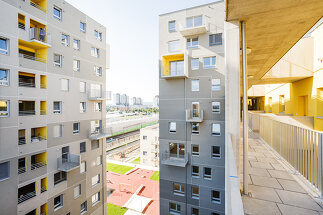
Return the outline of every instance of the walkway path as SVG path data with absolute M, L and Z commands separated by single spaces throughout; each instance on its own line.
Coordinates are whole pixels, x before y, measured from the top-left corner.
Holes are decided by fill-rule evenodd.
M 296 180 L 294 175 L 279 160 L 264 143 L 254 134 L 250 132 L 249 139 L 249 192 L 250 192 L 249 196 L 242 196 L 244 210 L 245 214 L 252 215 L 299 215 L 323 215 L 323 203 L 314 200 Z

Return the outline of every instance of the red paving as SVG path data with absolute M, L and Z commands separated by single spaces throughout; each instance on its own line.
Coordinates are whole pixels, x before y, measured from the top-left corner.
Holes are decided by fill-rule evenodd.
M 115 190 L 107 199 L 108 203 L 115 204 L 113 205 L 123 206 L 140 186 L 142 184 L 145 186 L 138 195 L 150 198 L 153 200 L 145 210 L 143 214 L 154 215 L 159 215 L 159 181 L 152 180 L 149 178 L 153 175 L 154 171 L 150 170 L 140 169 L 136 169 L 135 171 L 127 175 L 117 174 L 118 173 L 107 172 L 107 186 Z M 127 190 L 130 192 L 120 192 L 119 185 L 120 183 L 127 184 Z

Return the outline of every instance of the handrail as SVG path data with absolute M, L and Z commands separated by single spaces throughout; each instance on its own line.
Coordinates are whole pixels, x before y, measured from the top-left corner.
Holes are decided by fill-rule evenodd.
M 21 174 L 26 172 L 26 167 L 22 167 L 18 168 L 18 174 Z
M 46 186 L 42 186 L 41 189 L 41 193 L 46 192 L 47 191 L 47 187 Z
M 39 162 L 37 163 L 31 164 L 31 170 L 32 170 L 43 167 L 47 165 L 47 162 L 45 161 L 41 161 L 43 162 Z
M 18 145 L 22 145 L 26 144 L 26 139 L 25 138 L 23 139 L 19 139 L 18 141 Z
M 18 22 L 18 28 L 25 30 L 25 24 Z
M 46 9 L 45 9 L 38 4 L 34 2 L 30 1 L 30 5 L 46 13 Z
M 18 204 L 22 203 L 23 202 L 36 196 L 36 191 L 32 191 L 34 192 L 30 192 L 26 194 L 21 196 L 22 197 L 18 197 Z
M 64 171 L 67 172 L 79 166 L 80 166 L 80 155 L 78 155 L 67 153 L 69 154 L 65 154 L 58 158 L 57 159 L 57 166 L 58 170 Z
M 19 116 L 34 115 L 35 115 L 36 111 L 35 113 L 35 110 L 27 110 L 23 111 L 19 110 Z
M 33 88 L 37 85 L 35 83 L 31 83 L 20 81 L 19 82 L 19 87 L 33 87 Z
M 19 57 L 21 58 L 25 58 L 26 59 L 40 62 L 45 63 L 46 63 L 46 59 L 41 58 L 33 56 L 28 55 L 21 53 L 19 53 Z

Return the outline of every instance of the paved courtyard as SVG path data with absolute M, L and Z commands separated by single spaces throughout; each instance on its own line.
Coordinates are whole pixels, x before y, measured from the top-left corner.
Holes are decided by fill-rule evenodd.
M 295 177 L 291 171 L 283 166 L 278 160 L 278 159 L 264 144 L 254 133 L 249 133 L 249 192 L 250 192 L 249 196 L 242 196 L 244 210 L 245 214 L 252 215 L 308 215 L 323 215 L 323 203 L 315 200 L 306 191 L 295 179 Z

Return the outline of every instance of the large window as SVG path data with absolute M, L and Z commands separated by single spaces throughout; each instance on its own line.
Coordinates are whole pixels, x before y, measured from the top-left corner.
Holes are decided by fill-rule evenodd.
M 169 65 L 170 75 L 172 76 L 176 76 L 183 75 L 184 73 L 184 61 L 171 61 Z
M 215 34 L 209 35 L 209 46 L 223 45 L 222 44 L 222 33 L 219 33 Z
M 80 31 L 82 32 L 86 32 L 86 23 L 82 22 L 80 22 Z
M 61 114 L 62 112 L 62 102 L 60 101 L 54 101 L 53 104 L 53 113 L 56 114 Z
M 96 30 L 94 32 L 94 37 L 99 40 L 102 41 L 102 33 Z
M 215 190 L 210 191 L 212 192 L 212 198 L 211 199 L 212 203 L 220 203 L 221 202 L 220 199 L 220 192 Z
M 61 79 L 61 90 L 64 91 L 69 91 L 69 79 Z
M 81 184 L 80 184 L 74 188 L 74 198 L 78 198 L 81 194 Z
M 86 201 L 82 203 L 80 207 L 81 209 L 80 208 L 81 215 L 87 212 L 87 201 Z
M 100 201 L 100 192 L 97 193 L 93 195 L 92 196 L 92 205 L 94 205 Z
M 10 177 L 10 162 L 3 162 L 5 163 L 0 163 L 0 181 L 6 179 Z
M 73 48 L 76 50 L 80 50 L 80 40 L 74 39 L 73 42 Z
M 0 86 L 8 86 L 9 84 L 9 70 L 1 69 L 0 67 Z
M 176 40 L 172 41 L 169 41 L 168 44 L 168 51 L 171 52 L 179 51 L 180 49 L 180 40 Z
M 54 18 L 58 19 L 59 20 L 63 19 L 62 18 L 62 9 L 58 8 L 59 7 L 54 6 L 53 10 L 53 14 Z
M 221 158 L 220 146 L 212 146 L 212 155 L 211 153 L 212 158 Z
M 199 166 L 192 166 L 192 177 L 199 177 L 200 176 L 199 171 Z
M 193 91 L 199 91 L 199 80 L 197 79 L 193 80 L 191 80 L 191 91 L 195 92 Z
M 203 174 L 204 179 L 206 179 L 211 180 L 212 178 L 212 172 L 211 168 L 208 167 L 204 167 L 204 176 Z
M 80 85 L 80 91 L 81 93 L 85 93 L 86 91 L 86 82 L 82 82 L 81 80 Z
M 91 56 L 98 58 L 99 58 L 99 49 L 94 47 L 91 47 Z
M 212 123 L 212 135 L 215 136 L 220 136 L 221 134 L 220 124 Z
M 75 72 L 79 72 L 80 70 L 80 60 L 73 60 L 73 69 Z
M 70 40 L 69 36 L 65 34 L 61 34 L 61 43 L 65 46 L 69 46 Z
M 80 102 L 80 113 L 85 113 L 86 111 L 86 102 Z
M 184 158 L 185 150 L 185 146 L 184 144 L 176 143 L 169 143 L 169 149 L 170 157 L 179 158 Z
M 215 56 L 213 57 L 205 57 L 203 60 L 203 68 L 206 69 L 211 68 L 215 68 L 216 66 L 216 58 Z
M 92 179 L 92 186 L 94 186 L 100 183 L 100 174 L 93 176 Z
M 212 91 L 220 91 L 221 89 L 221 83 L 220 79 L 212 79 L 212 86 L 211 87 Z
M 0 54 L 3 54 L 8 55 L 9 53 L 9 40 L 5 38 L 0 38 Z
M 202 15 L 198 16 L 197 16 L 186 18 L 186 28 L 198 27 L 202 25 Z
M 192 70 L 196 70 L 199 69 L 199 58 L 192 58 L 191 61 L 191 68 Z
M 67 177 L 66 172 L 62 171 L 59 172 L 54 174 L 54 185 L 55 185 L 62 182 L 67 180 Z
M 94 71 L 97 76 L 102 76 L 102 67 L 94 66 Z
M 73 134 L 79 134 L 80 132 L 80 124 L 78 121 L 77 123 L 73 123 Z
M 197 186 L 192 186 L 192 198 L 195 199 L 199 199 L 199 195 L 200 197 L 199 192 L 199 187 Z
M 184 184 L 174 183 L 173 186 L 173 192 L 175 195 L 179 195 L 183 196 L 185 195 Z
M 169 125 L 169 132 L 172 133 L 176 133 L 176 122 L 170 122 Z
M 7 100 L 0 100 L 0 117 L 5 117 L 9 116 L 9 101 Z
M 54 211 L 58 210 L 59 208 L 63 207 L 63 194 L 60 195 L 54 198 Z
M 169 205 L 169 213 L 172 215 L 179 215 L 181 212 L 181 208 L 180 204 L 178 204 L 170 202 Z
M 198 37 L 194 38 L 187 38 L 187 47 L 188 49 L 193 48 L 198 48 L 199 44 Z
M 212 112 L 215 113 L 220 113 L 220 102 L 212 102 Z
M 169 21 L 168 26 L 168 31 L 171 32 L 176 32 L 176 22 L 174 19 L 173 21 Z
M 55 138 L 62 137 L 62 125 L 54 125 L 53 128 L 53 137 Z

